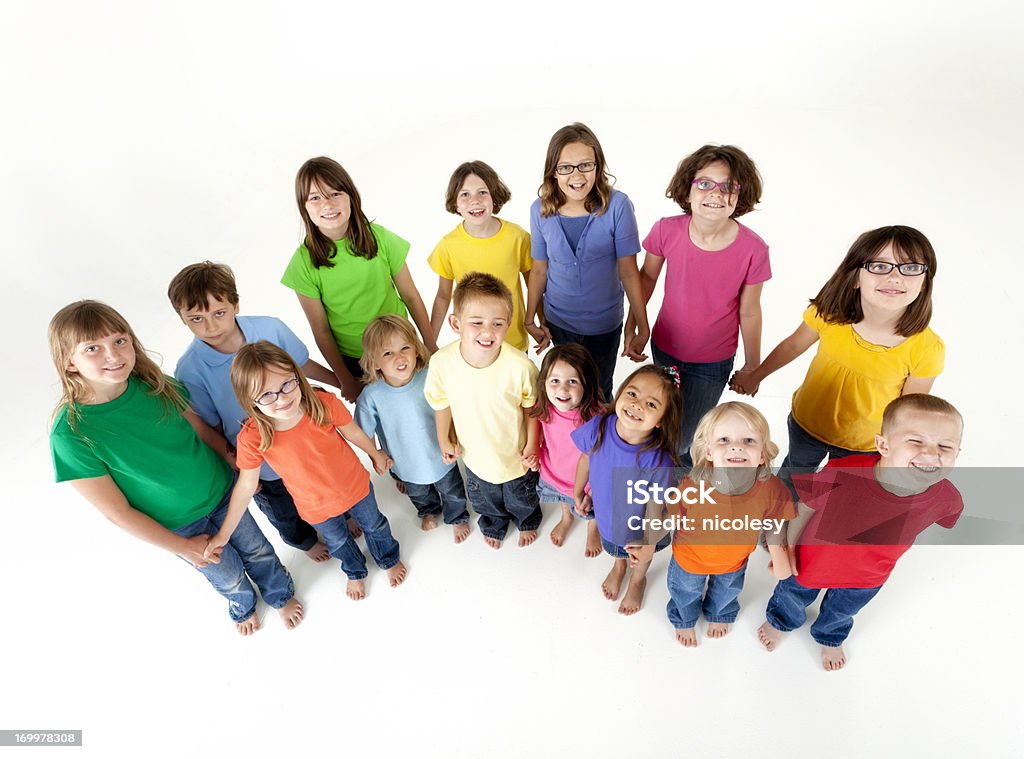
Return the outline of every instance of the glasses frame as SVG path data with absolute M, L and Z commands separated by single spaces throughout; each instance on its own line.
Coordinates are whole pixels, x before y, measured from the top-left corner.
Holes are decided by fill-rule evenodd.
M 568 176 L 577 171 L 582 174 L 587 174 L 596 170 L 598 165 L 596 160 L 588 160 L 575 165 L 569 164 L 556 164 L 555 169 L 555 174 L 563 176 Z M 582 167 L 589 164 L 593 164 L 592 168 L 585 170 L 580 167 Z M 562 169 L 568 169 L 567 171 L 563 171 Z
M 716 182 L 708 177 L 697 177 L 691 181 L 691 185 L 695 187 L 702 182 L 709 182 L 721 192 L 726 195 L 731 195 L 738 194 L 742 188 L 741 184 L 730 180 L 726 182 Z M 706 189 L 696 188 L 703 192 L 711 192 L 712 188 Z
M 299 387 L 300 381 L 297 377 L 294 377 L 284 382 L 281 386 L 278 391 L 268 391 L 262 394 L 257 398 L 253 399 L 255 404 L 266 407 L 276 403 L 281 395 L 289 395 Z M 291 385 L 290 389 L 285 389 L 287 385 Z M 269 396 L 273 396 L 268 400 L 264 400 Z
M 862 268 L 870 274 L 877 276 L 886 276 L 891 273 L 894 269 L 898 270 L 901 276 L 912 277 L 921 276 L 927 273 L 928 269 L 928 265 L 917 262 L 911 262 L 895 263 L 883 261 L 868 260 L 861 264 L 859 268 Z M 889 267 L 886 272 L 877 272 L 871 271 L 869 267 L 873 265 L 885 265 Z M 907 266 L 918 266 L 922 267 L 922 271 L 915 273 L 909 273 L 902 269 Z

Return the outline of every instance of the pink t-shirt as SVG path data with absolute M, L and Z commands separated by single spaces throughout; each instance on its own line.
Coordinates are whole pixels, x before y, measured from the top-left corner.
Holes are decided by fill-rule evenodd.
M 740 292 L 745 285 L 755 285 L 771 279 L 768 247 L 758 235 L 740 223 L 736 241 L 720 251 L 705 251 L 694 245 L 689 236 L 690 215 L 681 215 L 659 219 L 643 242 L 644 250 L 665 259 L 667 268 L 664 301 L 652 332 L 652 339 L 661 350 L 682 361 L 704 363 L 726 360 L 735 354 L 738 343 Z
M 582 423 L 579 408 L 563 414 L 550 404 L 548 408 L 549 415 L 547 420 L 541 422 L 540 477 L 564 495 L 572 497 L 573 493 L 576 469 L 581 453 L 569 436 Z

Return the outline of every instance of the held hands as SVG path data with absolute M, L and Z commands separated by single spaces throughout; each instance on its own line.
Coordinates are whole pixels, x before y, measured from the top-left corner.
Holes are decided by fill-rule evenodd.
M 745 367 L 732 374 L 733 375 L 729 382 L 729 389 L 739 394 L 754 396 L 758 391 L 760 382 L 756 382 L 752 376 L 754 369 Z
M 789 561 L 789 569 L 792 576 L 798 576 L 797 555 L 796 545 L 787 545 L 785 548 L 787 552 Z
M 638 564 L 652 561 L 655 550 L 655 545 L 626 545 L 625 549 L 629 557 L 629 566 L 634 569 Z
M 540 353 L 551 344 L 552 340 L 551 334 L 546 325 L 538 325 L 534 323 L 526 323 L 525 326 L 527 331 L 536 342 L 535 350 L 536 355 Z
M 794 574 L 790 567 L 790 562 L 786 561 L 779 563 L 770 560 L 768 564 L 768 568 L 771 572 L 774 578 L 778 580 L 784 580 Z
M 539 457 L 536 445 L 525 447 L 522 451 L 518 452 L 518 456 L 523 466 L 533 471 L 539 471 Z
M 593 510 L 593 505 L 590 493 L 586 493 L 581 497 L 574 497 L 575 502 L 574 507 L 577 513 L 581 515 L 585 515 L 590 514 Z
M 626 357 L 635 362 L 641 362 L 647 360 L 648 356 L 643 352 L 650 338 L 650 330 L 647 328 L 638 328 L 635 321 L 631 315 L 627 317 L 624 328 L 623 350 L 621 356 Z
M 441 446 L 442 461 L 446 464 L 450 464 L 456 461 L 461 454 L 459 444 L 447 441 Z
M 363 388 L 362 384 L 356 378 L 351 378 L 346 381 L 339 381 L 339 388 L 342 396 L 346 401 L 355 404 Z
M 383 449 L 377 449 L 371 459 L 374 469 L 377 474 L 382 474 L 390 469 L 393 464 L 392 458 Z
M 201 569 L 212 563 L 219 563 L 223 544 L 219 545 L 214 552 L 210 550 L 210 536 L 203 534 L 184 539 L 188 545 L 176 554 L 190 563 L 197 569 Z

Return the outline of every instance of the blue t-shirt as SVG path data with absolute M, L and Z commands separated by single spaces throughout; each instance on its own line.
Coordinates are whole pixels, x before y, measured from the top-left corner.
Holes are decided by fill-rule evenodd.
M 606 211 L 600 215 L 591 214 L 583 218 L 587 220 L 574 251 L 558 215 L 541 217 L 539 198 L 531 205 L 531 258 L 547 262 L 547 279 L 544 297 L 544 311 L 547 319 L 563 329 L 585 335 L 605 334 L 618 328 L 624 322 L 623 291 L 617 266 L 618 258 L 635 256 L 641 249 L 636 219 L 632 204 L 625 194 L 613 190 Z
M 559 214 L 558 219 L 567 240 L 573 252 L 576 253 L 579 242 L 583 232 L 589 222 L 590 216 L 569 217 Z
M 427 403 L 424 393 L 427 371 L 423 369 L 415 373 L 412 379 L 403 387 L 394 387 L 379 379 L 365 387 L 357 400 L 354 418 L 359 427 L 372 439 L 376 433 L 382 448 L 388 452 L 394 462 L 391 471 L 402 480 L 414 484 L 433 484 L 442 479 L 456 463 L 445 464 L 442 460 L 436 432 L 435 413 Z
M 642 446 L 626 443 L 615 430 L 617 416 L 613 413 L 604 419 L 605 431 L 600 448 L 590 453 L 596 442 L 601 416 L 593 417 L 570 434 L 578 450 L 589 455 L 589 482 L 595 517 L 600 534 L 606 540 L 618 546 L 641 541 L 644 530 L 628 528 L 629 516 L 645 516 L 646 504 L 628 503 L 627 483 L 645 480 L 652 485 L 656 483 L 663 488 L 675 487 L 679 482 L 668 454 L 661 450 L 641 450 Z M 636 501 L 642 491 L 650 492 L 651 487 L 636 490 Z
M 215 429 L 220 430 L 234 447 L 239 430 L 247 416 L 236 400 L 230 378 L 231 365 L 235 355 L 218 351 L 195 337 L 176 365 L 175 376 L 189 390 L 191 407 L 205 422 Z M 309 359 L 308 350 L 299 338 L 278 318 L 266 316 L 235 316 L 247 343 L 266 340 L 283 349 L 301 368 Z M 264 480 L 277 480 L 281 477 L 264 461 L 260 471 L 260 478 Z

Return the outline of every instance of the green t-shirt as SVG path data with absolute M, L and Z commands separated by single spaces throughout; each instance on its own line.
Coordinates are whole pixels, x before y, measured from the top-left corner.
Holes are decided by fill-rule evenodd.
M 50 445 L 57 482 L 110 475 L 133 508 L 147 515 L 169 530 L 176 530 L 210 513 L 222 499 L 232 483 L 232 473 L 226 462 L 199 439 L 189 422 L 175 409 L 166 410 L 163 401 L 150 393 L 151 387 L 132 375 L 124 394 L 104 404 L 76 406 L 80 412 L 76 433 L 68 424 L 66 408 L 60 412 L 51 432 Z
M 393 278 L 403 266 L 410 246 L 408 242 L 379 225 L 371 224 L 371 230 L 378 242 L 378 253 L 371 261 L 354 254 L 347 239 L 336 242 L 336 251 L 332 267 L 314 268 L 308 250 L 304 244 L 296 250 L 280 282 L 301 295 L 322 300 L 329 324 L 340 351 L 343 355 L 358 358 L 362 355 L 362 335 L 370 321 L 382 314 L 397 314 L 406 318 L 408 312 L 393 283 Z

